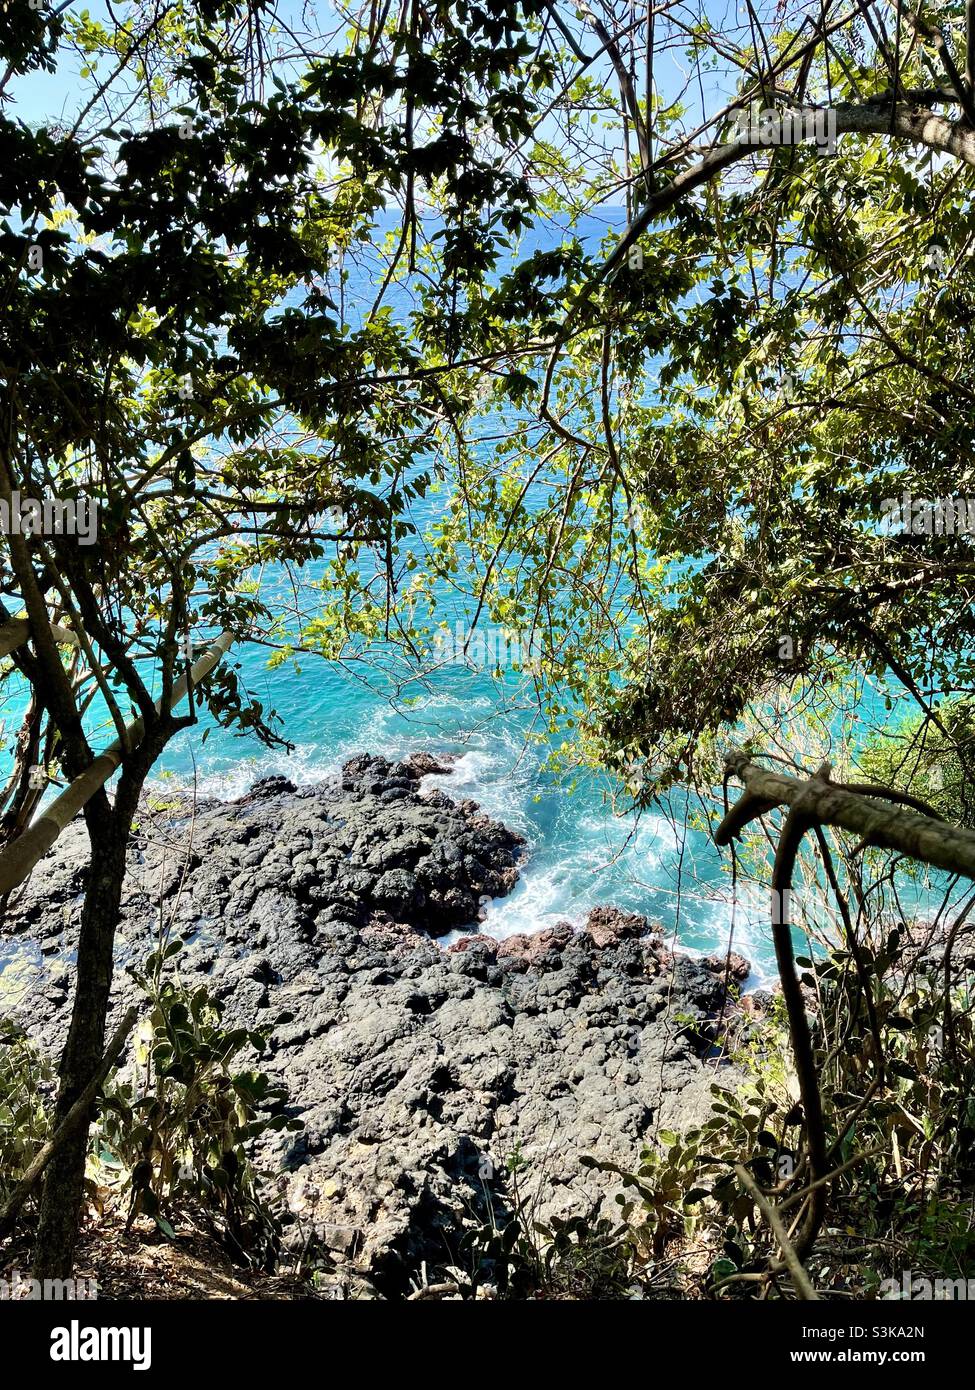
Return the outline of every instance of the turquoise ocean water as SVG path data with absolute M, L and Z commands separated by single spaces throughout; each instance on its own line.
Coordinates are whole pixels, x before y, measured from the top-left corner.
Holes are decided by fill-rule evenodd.
M 702 836 L 655 814 L 616 814 L 607 797 L 608 782 L 594 776 L 577 777 L 571 790 L 547 769 L 545 751 L 529 739 L 533 711 L 517 706 L 490 674 L 449 666 L 437 673 L 436 686 L 405 707 L 368 688 L 342 668 L 313 657 L 302 658 L 300 675 L 290 665 L 267 671 L 265 650 L 244 646 L 235 652 L 251 690 L 280 714 L 295 751 L 271 750 L 213 727 L 203 744 L 198 729 L 184 735 L 168 749 L 161 764 L 174 783 L 195 787 L 200 795 L 231 797 L 243 794 L 257 777 L 281 773 L 300 785 L 322 779 L 355 753 L 366 752 L 397 758 L 419 749 L 457 755 L 451 774 L 429 780 L 455 797 L 469 797 L 527 838 L 520 882 L 510 896 L 491 903 L 482 929 L 499 936 L 538 929 L 564 918 L 579 922 L 593 905 L 609 903 L 656 917 L 695 948 L 716 949 L 727 943 L 728 894 L 717 853 Z M 738 949 L 750 949 L 765 967 L 771 962 L 763 928 L 757 922 L 736 927 Z
M 294 751 L 268 750 L 252 738 L 240 738 L 212 724 L 183 735 L 168 748 L 156 773 L 169 785 L 194 786 L 199 796 L 241 796 L 258 777 L 281 773 L 300 785 L 315 782 L 335 771 L 345 759 L 364 751 L 396 758 L 418 749 L 457 755 L 451 775 L 432 779 L 455 797 L 469 797 L 526 837 L 520 882 L 510 896 L 490 903 L 481 929 L 499 937 L 539 929 L 565 918 L 579 924 L 593 905 L 611 904 L 655 918 L 686 947 L 711 951 L 726 948 L 730 921 L 730 885 L 717 850 L 698 832 L 684 830 L 680 816 L 616 814 L 607 797 L 608 782 L 584 775 L 571 791 L 546 769 L 546 750 L 529 739 L 537 711 L 512 698 L 512 677 L 499 684 L 491 673 L 446 665 L 429 682 L 408 692 L 414 702 L 392 701 L 379 680 L 366 683 L 338 665 L 309 656 L 269 671 L 267 648 L 243 645 L 233 650 L 247 688 L 279 714 Z M 751 958 L 760 979 L 774 968 L 771 945 L 760 899 L 751 910 L 735 909 L 735 947 Z M 348 319 L 374 298 L 374 270 L 351 266 L 345 289 Z M 576 231 L 593 244 L 623 226 L 623 212 L 587 219 Z M 413 518 L 419 527 L 433 520 L 444 498 L 431 493 Z M 553 227 L 535 234 L 535 245 L 552 244 L 562 233 Z M 6 746 L 16 731 L 16 708 L 6 708 Z M 112 730 L 103 726 L 92 738 L 96 748 L 111 740 Z
M 267 671 L 265 651 L 253 646 L 236 651 L 248 687 L 281 715 L 294 753 L 266 749 L 214 727 L 202 745 L 198 731 L 170 747 L 162 765 L 179 785 L 195 784 L 201 795 L 237 796 L 257 778 L 278 772 L 298 783 L 314 782 L 360 751 L 398 757 L 418 749 L 457 755 L 451 775 L 431 779 L 455 797 L 472 797 L 487 811 L 521 833 L 527 841 L 520 882 L 510 896 L 491 903 L 481 929 L 498 936 L 539 929 L 564 918 L 579 923 L 593 905 L 612 904 L 656 918 L 686 946 L 704 950 L 724 949 L 728 940 L 730 889 L 717 852 L 701 835 L 659 814 L 617 815 L 608 800 L 606 780 L 583 776 L 571 791 L 546 769 L 546 750 L 529 741 L 536 711 L 512 699 L 512 684 L 461 666 L 445 666 L 430 683 L 411 692 L 415 704 L 396 703 L 339 667 L 316 658 L 302 658 L 300 675 L 290 665 Z M 759 976 L 772 969 L 772 951 L 760 912 L 744 915 L 736 909 L 736 947 L 754 959 Z M 626 221 L 621 209 L 583 219 L 572 231 L 594 250 L 606 235 L 618 235 Z M 350 266 L 344 294 L 347 319 L 354 319 L 357 305 L 373 302 L 375 276 L 366 265 Z M 564 232 L 551 225 L 536 231 L 520 246 L 520 254 L 557 244 Z M 432 493 L 413 518 L 420 527 L 435 516 L 443 497 Z M 504 430 L 504 420 L 493 421 L 494 430 Z

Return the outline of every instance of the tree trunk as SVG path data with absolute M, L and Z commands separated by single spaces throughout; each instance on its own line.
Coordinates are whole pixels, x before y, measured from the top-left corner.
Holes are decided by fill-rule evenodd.
M 113 953 L 130 831 L 146 776 L 173 733 L 183 726 L 169 716 L 171 708 L 207 676 L 233 642 L 232 634 L 225 631 L 174 685 L 167 703 L 157 702 L 157 718 L 148 730 L 141 717 L 128 727 L 136 746 L 127 753 L 117 740 L 89 764 L 19 839 L 0 851 L 0 874 L 8 891 L 22 881 L 80 808 L 84 812 L 92 849 L 80 931 L 74 1000 L 70 1027 L 59 1070 L 60 1086 L 54 1126 L 61 1125 L 96 1071 L 104 1051 L 105 1031 L 113 969 Z M 45 1175 L 33 1265 L 33 1276 L 39 1280 L 70 1278 L 81 1213 L 89 1126 L 82 1124 L 57 1152 Z M 109 801 L 104 785 L 118 767 L 122 767 L 114 802 Z
M 18 734 L 14 754 L 14 765 L 6 786 L 0 797 L 3 813 L 0 823 L 0 843 L 5 843 L 16 835 L 33 808 L 32 790 L 29 780 L 30 768 L 38 762 L 40 750 L 40 735 L 44 712 L 43 706 L 36 691 L 32 688 L 28 706 L 24 714 Z
M 85 809 L 91 846 L 91 859 L 80 930 L 72 1020 L 59 1068 L 60 1086 L 54 1126 L 60 1125 L 97 1070 L 104 1051 L 105 1029 L 113 970 L 113 950 L 125 869 L 126 847 L 146 771 L 128 768 L 122 774 L 113 806 L 102 788 Z M 82 1209 L 89 1124 L 84 1122 L 68 1137 L 47 1168 L 42 1191 L 40 1217 L 33 1262 L 33 1277 L 39 1280 L 70 1278 Z

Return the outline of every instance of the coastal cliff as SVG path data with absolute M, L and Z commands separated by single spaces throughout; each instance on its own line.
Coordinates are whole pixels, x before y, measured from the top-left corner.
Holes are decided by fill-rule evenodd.
M 339 777 L 300 790 L 283 779 L 267 779 L 238 801 L 148 807 L 130 853 L 119 934 L 111 1023 L 137 993 L 123 966 L 140 962 L 157 941 L 160 923 L 186 943 L 177 960 L 181 979 L 192 988 L 204 982 L 233 1024 L 274 1027 L 261 1067 L 286 1088 L 303 1131 L 272 1137 L 257 1157 L 288 1205 L 287 1240 L 296 1245 L 313 1237 L 328 1249 L 329 1277 L 337 1291 L 401 1295 L 415 1269 L 448 1266 L 465 1227 L 482 1218 L 485 1201 L 504 1213 L 509 1161 L 517 1154 L 526 1190 L 537 1193 L 536 1218 L 598 1213 L 618 1189 L 618 1181 L 582 1165 L 583 1156 L 634 1166 L 642 1145 L 660 1128 L 681 1129 L 705 1117 L 712 1084 L 730 1076 L 707 1052 L 725 992 L 725 962 L 674 955 L 647 919 L 609 907 L 593 910 L 585 921 L 496 942 L 473 926 L 486 898 L 509 892 L 518 877 L 522 840 L 467 801 L 456 803 L 423 779 L 448 767 L 421 754 L 401 764 L 364 756 L 347 763 Z M 84 827 L 76 823 L 49 854 L 7 916 L 6 947 L 19 949 L 20 1005 L 12 1009 L 44 1050 L 58 1050 L 69 1019 L 75 945 L 85 869 Z M 736 957 L 732 976 L 741 979 L 749 967 Z

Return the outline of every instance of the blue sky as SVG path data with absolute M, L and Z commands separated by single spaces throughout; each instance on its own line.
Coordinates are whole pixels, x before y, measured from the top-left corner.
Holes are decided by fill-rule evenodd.
M 8 90 L 13 100 L 7 103 L 6 110 L 29 122 L 58 121 L 72 114 L 82 92 L 80 72 L 85 60 L 63 45 L 58 55 L 58 69 L 55 73 L 35 72 L 14 80 Z M 741 21 L 731 0 L 708 0 L 700 5 L 697 17 L 707 16 L 715 27 L 725 30 Z M 115 22 L 102 0 L 89 0 L 88 4 L 67 4 L 65 12 L 77 15 L 88 14 L 109 27 L 128 13 L 125 6 L 114 6 Z M 664 57 L 658 62 L 657 85 L 666 97 L 671 98 L 677 90 L 682 76 L 672 57 Z M 281 0 L 276 9 L 284 21 L 298 30 L 302 29 L 302 0 Z M 704 80 L 704 95 L 708 103 L 727 85 L 717 70 Z M 597 46 L 591 29 L 577 21 L 572 24 L 588 52 Z M 326 0 L 322 8 L 325 14 L 331 7 Z M 689 4 L 686 8 L 687 18 L 694 12 Z

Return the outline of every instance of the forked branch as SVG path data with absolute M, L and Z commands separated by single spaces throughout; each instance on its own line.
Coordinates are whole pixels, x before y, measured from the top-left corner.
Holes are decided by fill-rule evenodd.
M 736 776 L 744 785 L 744 794 L 726 814 L 714 837 L 720 847 L 740 835 L 748 823 L 780 805 L 789 808 L 778 842 L 772 874 L 772 932 L 803 1109 L 811 1181 L 806 1196 L 802 1225 L 788 1253 L 783 1249 L 786 1264 L 794 1274 L 793 1259 L 801 1261 L 814 1242 L 825 1216 L 828 1182 L 825 1125 L 810 1026 L 795 965 L 791 913 L 793 871 L 802 838 L 808 830 L 829 825 L 855 833 L 862 844 L 891 849 L 936 868 L 975 879 L 975 832 L 943 822 L 929 807 L 930 815 L 916 808 L 925 804 L 888 788 L 860 783 L 854 788 L 832 783 L 828 764 L 805 781 L 760 766 L 745 752 L 733 751 L 725 759 L 728 774 Z

